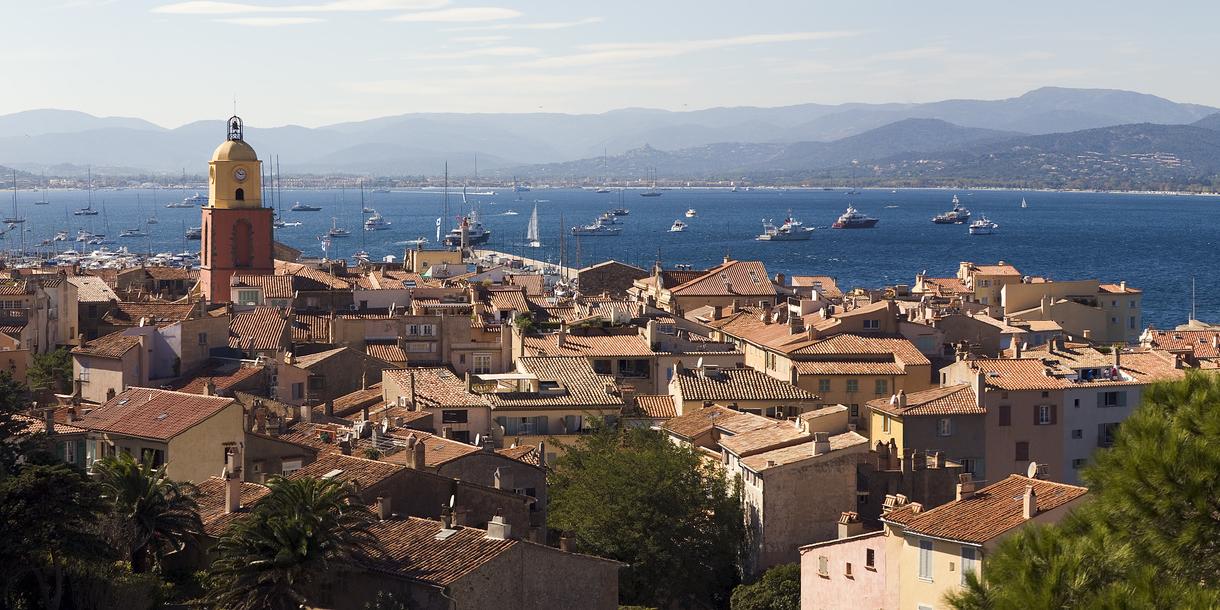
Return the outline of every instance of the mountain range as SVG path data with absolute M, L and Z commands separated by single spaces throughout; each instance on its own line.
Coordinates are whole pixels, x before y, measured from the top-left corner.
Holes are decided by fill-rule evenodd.
M 1089 131 L 1138 124 L 1185 126 L 1206 131 L 1220 121 L 1219 109 L 1127 91 L 1046 87 L 1003 100 L 952 100 L 914 104 L 807 104 L 779 107 L 729 107 L 683 112 L 635 108 L 580 115 L 548 113 L 415 113 L 311 128 L 292 125 L 266 128 L 248 125 L 245 136 L 266 160 L 279 155 L 285 173 L 366 173 L 395 176 L 437 175 L 446 159 L 454 177 L 472 174 L 476 160 L 482 175 L 546 178 L 641 177 L 653 166 L 661 177 L 727 177 L 738 174 L 759 179 L 862 178 L 928 178 L 910 166 L 923 157 L 934 156 L 938 167 L 965 172 L 973 155 L 993 155 L 1009 144 L 1035 138 L 1017 146 L 1047 147 L 1068 155 L 1072 140 L 1083 144 L 1100 136 Z M 169 129 L 138 118 L 96 117 L 75 111 L 37 110 L 0 116 L 0 164 L 27 171 L 66 174 L 92 165 L 95 173 L 129 173 L 140 170 L 175 173 L 184 169 L 197 175 L 225 132 L 223 120 L 199 121 Z M 1168 146 L 1182 154 L 1204 155 L 1207 149 L 1193 150 L 1186 144 L 1170 146 L 1170 140 L 1199 136 L 1199 131 L 1171 130 L 1141 138 L 1126 130 L 1127 147 Z M 1192 169 L 1203 171 L 1212 165 L 1192 156 Z M 971 170 L 980 179 L 993 174 Z

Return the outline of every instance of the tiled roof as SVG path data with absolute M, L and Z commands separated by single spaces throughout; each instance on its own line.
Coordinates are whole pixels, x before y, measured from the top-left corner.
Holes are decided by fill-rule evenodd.
M 605 384 L 614 380 L 611 376 L 596 374 L 587 360 L 582 357 L 549 356 L 545 357 L 522 357 L 517 360 L 519 368 L 534 375 L 543 383 L 552 382 L 558 385 L 557 389 L 534 393 L 526 391 L 486 393 L 480 395 L 495 410 L 518 408 L 575 407 L 586 407 L 598 409 L 621 408 L 623 402 L 620 396 L 608 393 Z
M 718 368 L 708 370 L 704 373 L 696 369 L 682 369 L 677 376 L 679 390 L 684 401 L 710 401 L 725 402 L 755 400 L 778 400 L 809 401 L 818 400 L 816 395 L 785 381 L 780 380 L 750 368 Z
M 959 278 L 932 278 L 926 277 L 923 279 L 925 290 L 930 290 L 939 294 L 948 295 L 967 293 L 971 292 Z
M 285 342 L 286 332 L 289 322 L 284 313 L 275 307 L 260 306 L 248 311 L 234 314 L 231 318 L 229 336 L 229 347 L 246 350 L 278 350 Z
M 792 287 L 808 287 L 813 288 L 826 297 L 831 299 L 842 298 L 843 292 L 838 288 L 836 279 L 831 276 L 807 275 L 792 275 L 789 280 Z
M 203 396 L 179 392 L 147 388 L 131 388 L 111 399 L 81 419 L 80 425 L 89 430 L 98 430 L 118 434 L 166 441 L 216 414 L 233 403 L 233 398 Z
M 664 394 L 666 395 L 637 395 L 635 398 L 635 404 L 647 417 L 655 419 L 670 419 L 676 417 L 676 408 L 672 395 Z
M 264 299 L 282 299 L 294 297 L 292 276 L 280 275 L 233 275 L 229 286 L 239 288 L 256 288 L 261 289 Z
M 534 466 L 541 466 L 541 457 L 539 454 L 538 447 L 533 445 L 520 445 L 520 446 L 501 449 L 496 450 L 496 453 L 515 460 Z
M 406 351 L 396 343 L 366 343 L 366 354 L 373 357 L 392 363 L 404 363 L 408 361 L 408 355 Z
M 977 359 L 972 362 L 985 374 L 985 381 L 988 386 L 1010 391 L 1031 390 L 1060 390 L 1071 386 L 1070 382 L 1057 376 L 1045 374 L 1049 370 L 1039 358 L 1024 357 L 1019 359 L 1009 358 L 995 358 Z
M 625 330 L 604 331 L 593 329 L 587 334 L 576 334 L 570 333 L 562 335 L 562 345 L 560 345 L 561 334 L 555 333 L 539 336 L 524 336 L 524 344 L 528 354 L 552 356 L 619 357 L 647 357 L 653 355 L 652 349 L 635 328 L 631 327 Z
M 100 278 L 90 276 L 73 276 L 66 279 L 77 288 L 78 301 L 88 303 L 105 303 L 118 300 L 118 296 L 107 283 Z
M 13 419 L 25 424 L 24 432 L 31 434 L 40 434 L 46 432 L 45 419 L 38 417 L 31 417 L 19 414 L 13 414 Z M 67 434 L 84 433 L 86 430 L 72 424 L 62 423 L 57 421 L 54 426 L 55 434 Z
M 292 276 L 293 290 L 312 291 L 345 290 L 350 290 L 353 283 L 344 278 L 339 277 L 327 272 L 306 265 L 281 261 L 276 261 L 276 274 Z
M 233 513 L 225 513 L 226 480 L 213 476 L 195 485 L 199 493 L 195 498 L 198 505 L 198 510 L 206 534 L 214 538 L 222 535 L 231 523 L 243 515 L 248 514 L 251 507 L 270 493 L 270 489 L 263 485 L 247 482 L 241 482 L 240 509 Z
M 1142 290 L 1120 284 L 1100 284 L 1098 289 L 1102 292 L 1118 294 L 1137 294 L 1142 293 Z
M 1220 330 L 1149 330 L 1145 344 L 1151 347 L 1163 349 L 1175 352 L 1187 352 L 1197 358 L 1213 358 L 1220 357 Z
M 303 356 L 296 357 L 295 364 L 298 368 L 308 368 L 316 365 L 330 358 L 338 355 L 346 351 L 354 353 L 360 353 L 345 346 L 335 348 Z
M 715 405 L 687 413 L 669 420 L 661 425 L 664 430 L 685 438 L 691 439 L 718 427 L 732 434 L 738 434 L 773 425 L 776 420 Z
M 194 312 L 196 307 L 194 303 L 164 303 L 142 302 L 118 302 L 102 319 L 109 324 L 119 326 L 134 326 L 139 324 L 142 319 L 158 326 L 163 326 L 189 319 Z
M 744 457 L 758 453 L 802 443 L 812 438 L 811 434 L 803 430 L 792 422 L 781 420 L 774 420 L 770 426 L 762 427 L 736 435 L 721 437 L 720 442 L 721 447 L 740 457 Z
M 319 314 L 302 313 L 297 311 L 291 326 L 292 340 L 296 342 L 327 342 L 329 338 L 332 315 L 327 313 Z
M 524 290 L 520 289 L 495 289 L 489 291 L 488 300 L 491 306 L 500 311 L 514 310 L 520 313 L 526 313 L 530 311 L 529 303 L 526 298 Z
M 798 374 L 811 376 L 822 375 L 904 375 L 906 371 L 902 365 L 892 361 L 864 360 L 823 360 L 821 361 L 799 361 L 794 364 Z
M 699 277 L 669 288 L 671 294 L 683 296 L 751 296 L 774 297 L 776 291 L 768 276 L 764 265 L 757 261 L 729 261 L 708 271 Z
M 480 447 L 420 431 L 407 429 L 396 429 L 389 434 L 393 437 L 404 440 L 411 436 L 415 436 L 418 442 L 424 443 L 425 449 L 425 465 L 430 468 L 434 468 L 464 456 L 483 451 Z M 380 458 L 384 461 L 396 464 L 405 464 L 410 450 L 405 449 Z
M 1082 497 L 1088 492 L 1087 488 L 1031 478 L 1015 474 L 976 491 L 972 497 L 947 503 L 935 508 L 901 518 L 906 532 L 977 544 L 986 543 L 1025 523 L 1023 515 L 1023 496 L 1027 485 L 1033 486 L 1039 513 L 1050 511 Z
M 959 384 L 906 394 L 906 406 L 901 408 L 890 398 L 877 399 L 867 402 L 868 406 L 883 412 L 899 416 L 948 415 L 966 415 L 985 414 L 987 409 L 977 404 L 973 387 L 968 384 Z
M 33 293 L 33 287 L 32 283 L 22 280 L 18 281 L 10 280 L 0 281 L 0 296 L 21 296 L 28 295 Z
M 239 385 L 252 378 L 264 373 L 264 368 L 260 366 L 240 366 L 234 369 L 230 367 L 212 367 L 193 376 L 179 381 L 174 390 L 192 394 L 203 394 L 208 381 L 212 382 L 217 390 L 226 390 Z
M 931 363 L 909 340 L 900 337 L 866 336 L 850 334 L 835 335 L 794 351 L 799 355 L 831 355 L 838 356 L 887 355 L 891 354 L 903 364 L 910 366 L 926 365 Z
M 442 587 L 448 586 L 522 542 L 487 538 L 484 530 L 468 527 L 460 527 L 452 534 L 438 541 L 442 526 L 440 522 L 412 517 L 375 521 L 368 530 L 381 543 L 382 551 L 366 564 L 368 568 Z
M 371 407 L 382 402 L 383 392 L 381 384 L 377 383 L 365 389 L 358 390 L 334 399 L 333 406 L 333 412 L 336 417 L 346 417 L 357 412 L 361 412 L 365 406 Z
M 523 287 L 527 295 L 534 295 L 536 296 L 544 294 L 545 283 L 545 279 L 542 275 L 534 274 L 510 274 L 506 278 L 511 285 Z
M 447 368 L 439 367 L 427 367 L 389 370 L 383 371 L 383 377 L 395 381 L 402 389 L 403 395 L 409 404 L 414 402 L 418 409 L 431 409 L 449 407 L 484 407 L 488 405 L 480 396 L 466 391 L 465 380 L 458 377 Z M 412 377 L 414 378 L 415 397 L 411 397 Z
M 994 265 L 974 265 L 975 272 L 986 275 L 1021 275 L 1019 271 L 1012 264 L 998 264 Z
M 89 341 L 80 346 L 73 348 L 71 353 L 76 354 L 108 358 L 121 358 L 126 352 L 140 344 L 140 337 L 123 335 L 123 331 L 117 331 Z
M 15 321 L 5 320 L 0 322 L 0 333 L 7 335 L 13 338 L 18 338 L 30 324 L 26 321 Z
M 741 459 L 742 464 L 753 471 L 758 472 L 811 458 L 821 458 L 827 455 L 833 456 L 834 452 L 858 446 L 867 446 L 869 439 L 853 431 L 829 436 L 831 454 L 813 455 L 813 441 L 806 441 L 796 444 L 754 454 Z M 731 437 L 724 440 L 731 440 L 739 437 Z
M 180 280 L 189 281 L 198 279 L 198 270 L 178 267 L 153 266 L 144 268 L 145 272 L 153 279 L 159 281 L 173 281 Z
M 403 466 L 337 453 L 319 454 L 316 461 L 292 473 L 288 478 L 297 479 L 308 477 L 322 478 L 335 471 L 331 478 L 354 482 L 359 489 L 366 489 L 386 479 L 403 470 Z

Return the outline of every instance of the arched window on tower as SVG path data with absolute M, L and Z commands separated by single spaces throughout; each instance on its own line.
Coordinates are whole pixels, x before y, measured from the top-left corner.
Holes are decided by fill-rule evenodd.
M 244 201 L 244 190 L 241 188 L 237 188 L 235 194 L 235 199 L 238 201 Z
M 254 253 L 254 239 L 252 226 L 248 220 L 244 219 L 240 219 L 233 225 L 233 265 L 237 268 L 243 268 L 252 266 Z

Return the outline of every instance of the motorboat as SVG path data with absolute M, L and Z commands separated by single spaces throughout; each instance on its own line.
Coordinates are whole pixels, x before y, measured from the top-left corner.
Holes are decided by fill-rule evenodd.
M 121 231 L 119 238 L 134 238 L 147 237 L 147 233 L 138 228 L 129 228 Z
M 391 222 L 384 219 L 384 217 L 374 210 L 370 216 L 364 221 L 364 229 L 367 231 L 371 231 L 386 230 L 390 228 Z
M 59 231 L 54 235 L 53 241 L 67 241 L 68 237 L 68 231 Z
M 458 227 L 451 230 L 444 238 L 443 242 L 446 246 L 453 247 L 461 246 L 462 240 L 462 227 L 465 226 L 467 237 L 467 244 L 472 246 L 483 244 L 490 240 L 492 232 L 484 227 L 484 225 L 479 221 L 477 212 L 473 211 L 463 218 Z
M 619 236 L 623 230 L 619 227 L 615 227 L 597 222 L 587 225 L 572 227 L 571 234 L 581 236 Z
M 763 233 L 756 237 L 756 240 L 763 241 L 797 241 L 810 239 L 812 233 L 814 228 L 804 227 L 802 223 L 789 215 L 782 224 L 777 226 L 770 220 L 763 220 Z
M 499 215 L 506 216 L 514 216 L 519 215 L 519 213 L 513 210 L 508 210 L 504 212 Z
M 679 219 L 673 223 L 668 231 L 671 232 L 684 232 L 687 227 L 686 223 Z
M 318 206 L 307 204 L 297 201 L 289 210 L 299 212 L 312 211 L 320 211 L 322 208 Z
M 985 215 L 980 215 L 979 219 L 976 220 L 970 224 L 968 230 L 970 235 L 991 235 L 995 233 L 999 226 L 999 225 L 987 219 Z
M 183 202 L 189 205 L 185 207 L 193 207 L 206 205 L 208 201 L 208 197 L 197 192 L 192 196 L 184 198 Z
M 688 218 L 693 218 L 697 216 L 697 212 L 694 208 L 690 208 L 685 212 L 685 216 Z
M 968 209 L 961 205 L 958 197 L 954 195 L 952 201 L 953 206 L 951 210 L 937 215 L 932 218 L 932 222 L 936 224 L 963 224 L 969 221 L 971 213 Z
M 617 208 L 611 209 L 608 213 L 614 216 L 626 216 L 630 213 L 628 209 L 621 207 Z
M 880 220 L 869 216 L 860 212 L 853 206 L 849 206 L 845 212 L 831 226 L 836 229 L 873 228 Z
M 202 234 L 202 227 L 191 227 L 186 230 L 185 234 L 185 238 L 189 240 L 201 240 Z

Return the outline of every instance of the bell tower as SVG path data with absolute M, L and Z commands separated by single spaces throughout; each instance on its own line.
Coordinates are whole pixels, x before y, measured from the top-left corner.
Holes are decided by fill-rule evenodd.
M 252 147 L 243 140 L 243 121 L 234 115 L 227 121 L 227 138 L 213 153 L 209 166 L 209 202 L 202 210 L 200 282 L 204 297 L 210 302 L 224 303 L 230 301 L 230 279 L 234 274 L 255 275 L 270 275 L 274 273 L 273 250 L 273 210 L 262 206 L 261 163 Z

